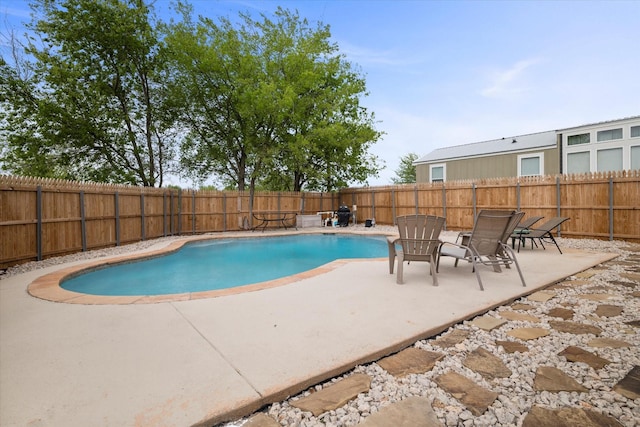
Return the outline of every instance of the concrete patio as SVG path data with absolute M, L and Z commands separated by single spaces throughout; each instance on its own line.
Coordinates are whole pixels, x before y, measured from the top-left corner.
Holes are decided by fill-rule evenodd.
M 323 273 L 282 286 L 215 298 L 160 302 L 149 304 L 97 305 L 58 303 L 35 298 L 26 293 L 27 286 L 38 277 L 69 267 L 61 265 L 10 277 L 0 282 L 0 426 L 174 426 L 211 425 L 249 414 L 268 403 L 280 400 L 361 364 L 380 358 L 440 332 L 450 326 L 615 257 L 611 254 L 587 252 L 567 249 L 563 255 L 553 248 L 546 250 L 523 250 L 517 255 L 528 285 L 524 289 L 514 268 L 497 274 L 485 267 L 481 271 L 486 291 L 481 292 L 468 264 L 453 268 L 453 259 L 442 260 L 438 287 L 432 287 L 427 263 L 413 263 L 405 267 L 405 285 L 396 285 L 394 275 L 388 275 L 387 259 L 339 262 Z M 162 243 L 146 250 L 156 250 L 168 243 Z

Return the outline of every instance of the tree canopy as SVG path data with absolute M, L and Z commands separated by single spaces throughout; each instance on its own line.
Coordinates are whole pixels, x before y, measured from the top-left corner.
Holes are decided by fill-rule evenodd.
M 400 162 L 398 167 L 395 171 L 396 177 L 392 177 L 392 183 L 396 184 L 416 183 L 416 166 L 412 163 L 420 157 L 414 153 L 408 153 L 407 155 L 400 157 Z
M 173 123 L 167 121 L 161 109 L 165 92 L 161 77 L 164 62 L 158 55 L 158 33 L 151 18 L 150 9 L 142 0 L 36 0 L 31 5 L 35 18 L 28 26 L 38 38 L 32 36 L 25 53 L 35 60 L 29 64 L 31 78 L 21 76 L 3 60 L 0 70 L 0 101 L 9 113 L 4 118 L 4 133 L 7 145 L 3 158 L 5 168 L 15 173 L 133 184 L 148 186 L 161 185 L 165 170 L 171 159 L 171 142 Z
M 279 190 L 333 190 L 378 174 L 378 160 L 368 150 L 382 135 L 375 128 L 374 115 L 359 103 L 367 94 L 364 76 L 339 53 L 338 46 L 330 41 L 330 27 L 319 23 L 314 27 L 296 13 L 278 7 L 272 18 L 262 15 L 258 20 L 243 12 L 236 23 L 228 18 L 192 17 L 192 7 L 180 1 L 175 7 L 180 19 L 160 24 L 145 0 L 37 0 L 32 4 L 36 17 L 29 27 L 41 41 L 33 38 L 24 52 L 31 62 L 13 58 L 12 65 L 0 57 L 0 102 L 7 112 L 0 120 L 0 138 L 7 142 L 1 157 L 6 170 L 20 174 L 161 186 L 167 170 L 202 181 L 213 178 L 228 188 Z M 20 73 L 25 64 L 31 73 Z

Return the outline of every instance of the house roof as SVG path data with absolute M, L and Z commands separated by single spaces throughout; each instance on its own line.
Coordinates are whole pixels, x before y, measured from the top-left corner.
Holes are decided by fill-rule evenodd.
M 628 121 L 632 121 L 639 120 L 640 116 L 631 116 L 625 118 L 598 122 L 586 124 L 578 126 L 574 126 L 560 129 L 556 132 L 559 132 L 576 129 L 588 127 L 598 126 L 624 122 Z
M 447 147 L 436 149 L 423 157 L 415 161 L 414 164 L 427 163 L 435 161 L 451 160 L 458 158 L 465 158 L 511 152 L 553 147 L 557 145 L 556 138 L 556 131 L 548 131 L 538 133 L 508 137 L 499 139 Z

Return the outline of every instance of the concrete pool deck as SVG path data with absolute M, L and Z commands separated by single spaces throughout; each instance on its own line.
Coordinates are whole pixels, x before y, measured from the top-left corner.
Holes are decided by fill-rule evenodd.
M 76 262 L 13 276 L 0 281 L 0 426 L 175 426 L 210 425 L 248 415 L 268 403 L 278 401 L 361 364 L 378 359 L 442 331 L 449 326 L 506 303 L 615 257 L 610 254 L 565 249 L 562 256 L 553 247 L 546 250 L 523 250 L 517 255 L 528 287 L 522 288 L 515 268 L 498 274 L 485 267 L 481 271 L 486 291 L 481 292 L 468 264 L 454 268 L 452 259 L 442 260 L 438 287 L 432 287 L 427 263 L 413 263 L 405 267 L 405 285 L 397 285 L 385 259 L 335 263 L 332 267 L 289 284 L 215 298 L 189 299 L 141 304 L 96 305 L 58 303 L 36 298 L 27 293 L 27 286 L 41 276 L 93 261 Z M 170 244 L 166 241 L 143 252 L 157 250 Z

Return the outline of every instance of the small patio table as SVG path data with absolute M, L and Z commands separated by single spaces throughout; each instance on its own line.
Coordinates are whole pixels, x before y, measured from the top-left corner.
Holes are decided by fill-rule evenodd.
M 297 212 L 255 212 L 252 214 L 254 219 L 260 222 L 260 223 L 252 228 L 252 231 L 262 228 L 263 233 L 270 223 L 277 223 L 279 228 L 283 227 L 287 230 L 287 222 L 290 221 L 295 225 L 289 225 L 297 230 L 297 226 L 295 224 Z

